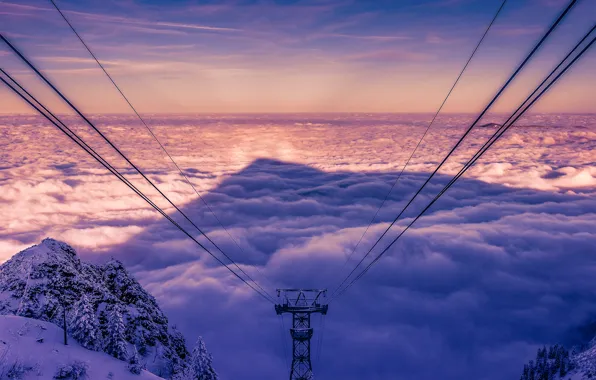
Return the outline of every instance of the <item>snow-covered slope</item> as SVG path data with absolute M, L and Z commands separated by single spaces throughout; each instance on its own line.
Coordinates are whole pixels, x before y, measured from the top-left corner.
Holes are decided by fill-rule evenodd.
M 592 341 L 591 347 L 572 356 L 572 359 L 576 368 L 569 376 L 562 379 L 566 380 L 575 380 L 592 379 L 596 378 L 596 341 Z
M 60 369 L 64 375 L 71 368 L 85 368 L 87 379 L 142 380 L 160 379 L 161 378 L 147 371 L 142 371 L 137 375 L 133 374 L 128 370 L 126 362 L 117 359 L 102 352 L 91 351 L 82 347 L 74 340 L 69 340 L 68 345 L 63 345 L 63 330 L 51 323 L 17 316 L 0 315 L 0 379 L 51 379 L 58 375 Z
M 102 266 L 81 262 L 74 249 L 65 243 L 45 238 L 41 243 L 16 254 L 11 259 L 0 266 L 0 314 L 11 314 L 51 322 L 61 327 L 65 308 L 69 333 L 76 337 L 82 345 L 93 350 L 104 351 L 125 360 L 138 350 L 142 365 L 155 374 L 167 378 L 181 371 L 188 365 L 189 353 L 186 347 L 184 337 L 176 330 L 168 326 L 168 320 L 155 301 L 127 271 L 120 262 L 113 260 Z
M 525 365 L 522 373 L 521 380 L 586 380 L 596 378 L 596 337 L 586 346 L 581 349 L 575 348 L 570 351 L 559 345 L 552 346 L 547 349 L 545 348 L 539 349 L 536 358 Z

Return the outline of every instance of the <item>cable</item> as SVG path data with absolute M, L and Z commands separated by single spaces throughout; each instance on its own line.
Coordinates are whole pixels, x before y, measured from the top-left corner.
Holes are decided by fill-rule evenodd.
M 233 274 L 265 299 L 271 302 L 269 298 L 254 287 L 217 257 L 161 209 L 131 183 L 120 173 L 108 163 L 94 150 L 89 146 L 75 133 L 70 129 L 57 117 L 6 72 L 0 68 L 0 72 L 6 76 L 14 85 L 8 82 L 0 75 L 0 80 L 32 107 L 89 154 L 108 170 L 117 177 L 155 209 L 181 231 L 185 234 L 226 268 Z M 23 95 L 19 90 L 24 92 L 27 96 Z M 39 106 L 35 105 L 33 102 L 37 103 Z
M 554 83 L 576 62 L 596 41 L 596 37 L 592 39 L 590 43 L 582 49 L 582 51 L 543 89 L 532 100 L 532 98 L 540 88 L 556 71 L 562 64 L 596 28 L 594 26 L 587 35 L 580 42 L 550 74 L 546 78 L 512 115 L 509 119 L 509 123 L 496 132 L 490 140 L 490 143 L 485 144 L 481 150 L 470 161 L 434 198 L 405 228 L 397 237 L 393 239 L 389 245 L 355 278 L 345 287 L 338 293 L 336 297 L 342 295 L 352 285 L 359 279 L 367 273 L 371 266 L 375 264 L 388 250 L 423 214 L 452 186 L 492 145 L 545 93 L 549 90 Z M 522 110 L 521 108 L 528 102 L 529 102 Z
M 54 0 L 49 0 L 85 48 L 101 69 L 131 109 L 147 130 L 152 137 L 158 144 L 162 150 L 173 164 L 187 183 L 194 191 L 201 201 L 202 201 L 219 224 L 242 253 L 242 254 L 246 255 L 246 253 L 230 233 L 201 194 L 192 183 L 167 150 L 135 108 L 99 60 L 68 19 L 58 6 Z M 255 268 L 262 276 L 262 273 L 255 267 Z
M 94 130 L 129 164 L 172 206 L 198 231 L 241 272 L 267 295 L 271 303 L 275 303 L 273 297 L 265 290 L 249 275 L 241 268 L 210 238 L 176 205 L 171 201 L 169 197 L 162 192 L 145 174 L 98 129 L 92 122 L 79 111 L 77 107 L 72 104 L 30 61 L 12 44 L 0 33 L 0 37 L 19 58 L 33 70 L 37 75 L 41 79 L 48 85 Z
M 263 295 L 254 288 L 212 253 L 165 213 L 164 211 L 155 204 L 106 161 L 95 151 L 89 146 L 75 133 L 71 130 L 58 118 L 25 89 L 14 79 L 0 67 L 0 71 L 42 108 L 56 121 L 53 120 L 38 107 L 34 104 L 21 93 L 14 86 L 7 82 L 4 78 L 0 77 L 0 80 L 3 82 L 18 95 L 55 126 L 64 133 L 88 153 L 113 174 L 117 176 L 122 181 L 177 227 L 194 241 L 236 276 L 254 290 Z
M 390 224 L 358 263 L 354 269 L 348 274 L 332 294 L 333 299 L 336 293 L 354 273 L 369 255 L 376 246 L 388 232 L 414 200 L 426 186 L 455 150 L 494 103 L 500 96 L 505 89 L 521 70 L 538 49 L 576 3 L 578 0 L 572 0 L 561 14 L 518 67 L 493 98 L 462 136 L 455 145 L 409 201 L 394 220 Z
M 492 140 L 486 147 L 482 153 L 475 155 L 475 157 L 470 164 L 451 180 L 444 188 L 421 212 L 376 258 L 347 286 L 337 295 L 338 297 L 346 291 L 349 287 L 366 273 L 374 263 L 378 261 L 382 255 L 386 253 L 389 248 L 417 221 L 452 185 L 458 179 L 485 153 L 494 143 L 499 138 L 526 112 L 555 82 L 559 79 L 575 61 L 580 58 L 583 53 L 596 41 L 595 37 L 575 59 L 537 96 L 510 124 L 499 133 L 497 137 Z
M 522 107 L 524 103 L 538 92 L 541 86 L 545 84 L 564 63 L 573 53 L 576 50 L 582 45 L 585 41 L 596 29 L 596 24 L 590 30 L 563 59 L 528 97 L 516 110 L 495 132 L 487 141 L 464 166 L 465 167 L 460 170 L 460 174 L 466 166 L 472 166 L 476 162 L 481 151 L 484 150 L 486 146 L 492 145 L 491 140 L 500 137 L 499 133 L 502 134 L 505 132 L 500 132 L 501 130 L 510 128 L 506 126 L 513 117 Z
M 344 279 L 332 294 L 332 298 L 335 298 L 336 293 L 354 273 L 388 232 L 426 186 L 462 142 L 500 96 L 549 36 L 560 23 L 570 10 L 576 4 L 577 0 L 571 0 L 565 9 L 530 52 L 491 100 L 453 147 L 414 195 L 402 209 L 395 219 L 394 219 L 354 268 Z
M 449 98 L 451 94 L 461 78 L 493 25 L 507 2 L 507 0 L 503 0 L 500 7 L 499 7 L 468 59 L 436 112 L 424 132 L 414 149 L 399 173 L 396 179 L 372 218 L 368 225 L 350 254 L 349 254 L 340 271 L 342 271 L 348 263 L 370 228 L 374 222 L 378 214 L 382 208 L 400 179 L 428 132 Z
M 563 64 L 581 45 L 596 29 L 596 24 L 591 29 L 580 41 L 537 87 L 505 122 L 502 126 L 497 129 L 489 139 L 480 149 L 449 182 L 434 198 L 438 198 L 450 188 L 452 184 L 466 172 L 470 167 L 474 165 L 483 154 L 512 126 L 514 122 L 510 122 L 519 111 L 523 108 L 526 103 L 530 102 L 531 103 L 525 108 L 528 108 L 537 101 L 540 96 L 549 88 L 553 85 L 555 81 L 567 71 L 574 62 L 578 60 L 591 45 L 596 41 L 596 37 L 574 58 L 572 62 L 565 67 L 546 88 L 541 91 L 531 102 L 530 100 L 540 89 L 556 72 Z
M 70 138 L 113 174 L 117 176 L 122 181 L 146 201 L 179 229 L 192 239 L 196 243 L 230 271 L 237 277 L 262 296 L 269 300 L 261 293 L 253 287 L 212 253 L 192 236 L 140 191 L 90 147 L 75 133 L 71 130 L 58 118 L 53 114 L 6 72 L 0 68 L 0 71 L 6 76 L 50 115 L 57 121 L 54 121 L 37 106 L 34 104 L 21 93 L 14 86 L 7 82 L 4 78 L 0 77 L 0 80 L 4 83 L 38 112 Z

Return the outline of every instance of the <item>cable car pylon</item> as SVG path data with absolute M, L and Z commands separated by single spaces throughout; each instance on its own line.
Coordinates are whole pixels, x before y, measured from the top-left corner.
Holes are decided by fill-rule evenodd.
M 313 335 L 313 329 L 311 326 L 311 315 L 315 313 L 326 315 L 328 310 L 328 304 L 323 300 L 326 300 L 326 289 L 277 289 L 277 296 L 281 303 L 275 304 L 275 310 L 278 315 L 287 313 L 292 315 L 292 326 L 290 333 L 293 342 L 292 347 L 292 361 L 289 380 L 313 380 L 313 375 L 311 357 L 311 339 Z

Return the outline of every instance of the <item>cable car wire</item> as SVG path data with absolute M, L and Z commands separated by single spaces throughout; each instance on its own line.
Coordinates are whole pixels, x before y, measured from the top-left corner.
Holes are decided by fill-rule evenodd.
M 539 91 L 540 87 L 546 83 L 548 79 L 552 77 L 555 73 L 573 53 L 576 50 L 588 39 L 590 35 L 596 31 L 596 23 L 590 30 L 563 59 L 528 97 L 522 105 L 526 102 Z M 487 141 L 465 165 L 460 171 L 460 174 L 466 166 L 472 166 L 476 162 L 481 151 L 488 149 L 487 146 L 492 145 L 491 141 L 500 137 L 511 125 L 507 126 L 508 122 L 513 118 L 513 113 L 497 130 Z M 522 107 L 521 104 L 514 113 L 519 111 Z M 459 173 L 456 175 L 460 175 Z
M 487 112 L 513 80 L 525 66 L 551 34 L 561 22 L 577 2 L 579 0 L 571 0 L 567 6 L 521 63 L 497 92 L 492 99 L 460 138 L 457 142 L 416 192 L 410 199 L 397 216 L 384 231 L 355 267 L 344 279 L 332 294 L 331 298 L 334 299 L 337 292 L 351 277 L 398 220 L 444 164 L 453 153 Z
M 271 302 L 274 303 L 273 297 L 265 290 L 249 275 L 241 268 L 207 235 L 175 204 L 171 201 L 169 197 L 160 190 L 127 156 L 109 140 L 107 136 L 98 129 L 76 106 L 42 74 L 7 38 L 0 33 L 0 37 L 15 54 L 28 66 L 37 74 L 37 76 L 53 89 L 56 94 L 63 100 L 94 130 L 130 165 L 173 207 L 201 234 L 241 272 L 267 295 Z
M 555 73 L 561 66 L 595 29 L 596 25 L 588 33 L 564 59 L 526 99 L 514 113 L 508 118 L 508 122 L 499 128 L 488 141 L 460 171 L 433 199 L 390 243 L 374 260 L 370 263 L 347 285 L 336 294 L 336 298 L 343 294 L 351 286 L 359 279 L 366 274 L 371 267 L 388 251 L 391 246 L 396 243 L 414 223 L 458 180 L 502 135 L 531 107 L 550 89 L 553 84 L 574 65 L 596 41 L 596 37 L 593 38 L 590 43 L 581 50 L 572 61 L 567 64 L 546 86 L 541 91 L 540 89 Z M 540 91 L 535 97 L 533 96 Z
M 149 133 L 179 172 L 180 174 L 196 194 L 226 233 L 242 253 L 246 256 L 246 253 L 217 216 L 211 207 L 192 183 L 188 177 L 176 162 L 172 156 L 138 112 L 131 102 L 102 64 L 65 15 L 54 0 L 49 0 L 54 7 L 78 39 L 119 93 Z M 255 267 L 261 275 L 263 274 Z
M 340 271 L 343 271 L 348 262 L 349 262 L 365 236 L 377 217 L 380 211 L 388 199 L 393 190 L 398 183 L 404 172 L 426 136 L 428 132 L 438 116 L 469 65 L 490 30 L 507 2 L 507 0 L 503 0 L 501 4 L 479 40 L 453 84 L 423 133 L 417 144 L 406 161 L 400 172 L 378 208 L 356 244 L 346 259 Z
M 556 77 L 554 81 L 549 84 L 518 116 L 514 118 L 512 122 L 499 132 L 497 132 L 497 136 L 488 144 L 484 144 L 487 146 L 481 153 L 477 154 L 470 164 L 451 180 L 420 213 L 412 222 L 408 224 L 404 230 L 353 280 L 335 296 L 338 297 L 342 294 L 368 271 L 372 265 L 377 262 L 398 239 L 426 212 L 453 184 L 458 179 L 485 153 L 497 140 L 499 138 L 524 114 L 542 95 L 555 83 L 558 78 L 564 74 L 567 70 L 596 40 L 596 38 L 591 41 L 589 45 L 585 47 L 584 51 L 574 59 L 574 61 L 569 65 Z
M 4 70 L 0 68 L 0 72 L 6 76 L 12 83 L 0 76 L 0 80 L 33 108 L 90 155 L 109 171 L 136 193 L 176 227 L 191 239 L 204 250 L 217 260 L 222 265 L 228 269 L 233 274 L 265 299 L 272 302 L 266 295 L 262 293 L 234 271 L 226 264 L 209 250 L 164 211 L 139 190 L 127 179 L 102 157 L 82 139 L 46 107 L 21 85 Z

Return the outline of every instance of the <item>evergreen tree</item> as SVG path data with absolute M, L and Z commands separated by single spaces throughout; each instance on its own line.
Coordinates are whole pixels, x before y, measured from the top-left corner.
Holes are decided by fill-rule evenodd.
M 559 371 L 559 373 L 560 377 L 564 377 L 567 373 L 567 369 L 566 366 L 565 361 L 562 361 L 561 364 Z
M 170 336 L 170 343 L 177 355 L 172 358 L 171 365 L 171 372 L 175 374 L 181 373 L 184 369 L 184 363 L 189 355 L 188 351 L 187 351 L 185 339 L 181 332 L 177 330 L 176 326 L 172 326 L 172 332 Z
M 18 308 L 16 313 L 17 315 L 29 318 L 35 318 L 35 316 L 39 314 L 39 306 L 37 298 L 37 289 L 33 286 L 25 285 L 25 288 L 21 297 Z
M 141 364 L 138 352 L 134 346 L 133 353 L 130 357 L 129 360 L 128 368 L 131 373 L 136 374 L 140 374 L 143 368 L 142 364 Z
M 525 364 L 520 380 L 554 380 L 562 378 L 567 375 L 570 371 L 574 369 L 573 361 L 571 360 L 569 351 L 562 346 L 557 344 L 558 345 L 550 346 L 548 350 L 545 347 L 538 350 L 535 361 L 530 360 L 526 366 Z
M 108 328 L 108 318 L 106 312 L 106 310 L 104 309 L 99 312 L 98 320 L 100 328 L 105 339 L 107 337 L 105 333 Z
M 96 317 L 94 308 L 93 306 L 84 293 L 80 300 L 74 305 L 74 312 L 68 328 L 71 336 L 87 349 L 96 350 L 101 347 L 100 338 L 99 324 Z
M 137 326 L 133 331 L 133 339 L 134 339 L 133 343 L 140 356 L 145 357 L 148 351 L 147 342 L 145 338 L 145 335 L 142 328 L 139 324 L 138 319 L 136 319 L 129 325 L 133 326 Z
M 190 359 L 189 367 L 195 375 L 194 379 L 199 380 L 217 380 L 218 378 L 217 374 L 213 368 L 212 363 L 213 359 L 211 354 L 207 350 L 204 342 L 202 338 L 203 337 L 199 337 L 192 352 Z
M 114 304 L 109 309 L 106 323 L 108 327 L 106 341 L 105 352 L 113 356 L 118 359 L 123 360 L 127 359 L 127 344 L 125 340 L 125 328 L 122 316 L 121 308 L 119 304 Z
M 185 339 L 183 335 L 177 328 L 177 326 L 173 325 L 171 333 L 171 339 L 170 341 L 172 346 L 178 355 L 182 359 L 186 359 L 187 355 L 189 354 L 187 350 L 186 345 Z
M 187 367 L 173 378 L 175 380 L 217 380 L 218 378 L 217 374 L 212 366 L 212 357 L 207 350 L 202 337 L 199 337 L 187 363 Z

